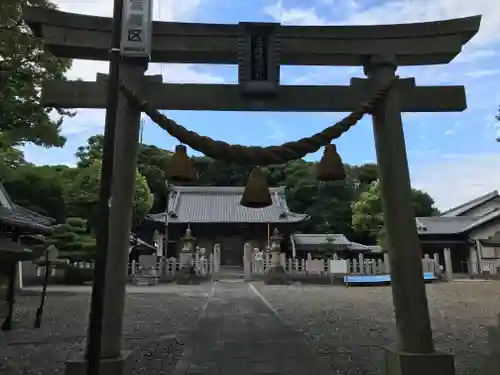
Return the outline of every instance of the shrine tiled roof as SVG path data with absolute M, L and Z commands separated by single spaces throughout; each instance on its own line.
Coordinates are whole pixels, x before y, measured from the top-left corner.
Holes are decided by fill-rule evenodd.
M 169 210 L 168 223 L 288 223 L 299 222 L 308 219 L 308 215 L 294 213 L 289 210 L 285 197 L 285 187 L 270 188 L 273 203 L 271 206 L 259 209 L 250 209 L 239 204 L 245 187 L 204 187 L 170 186 L 171 192 L 169 202 Z M 164 223 L 166 213 L 148 215 L 147 219 Z

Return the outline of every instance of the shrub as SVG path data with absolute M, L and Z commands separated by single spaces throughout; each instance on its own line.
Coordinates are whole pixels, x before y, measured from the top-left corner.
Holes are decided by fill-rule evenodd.
M 94 270 L 91 268 L 78 268 L 74 266 L 70 265 L 66 265 L 63 279 L 63 283 L 71 285 L 82 285 L 88 282 L 93 280 L 93 276 Z

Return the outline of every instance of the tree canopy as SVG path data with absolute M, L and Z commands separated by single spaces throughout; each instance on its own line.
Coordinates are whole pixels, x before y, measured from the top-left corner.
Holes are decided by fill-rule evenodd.
M 101 160 L 95 160 L 85 168 L 79 168 L 71 180 L 67 181 L 63 193 L 64 200 L 66 204 L 66 214 L 72 216 L 88 219 L 89 227 L 95 230 L 98 221 L 99 199 L 99 191 L 101 167 Z M 153 198 L 146 180 L 137 169 L 136 174 L 134 202 L 133 210 L 134 214 L 134 221 L 141 221 L 150 210 L 153 203 Z
M 32 6 L 56 8 L 52 2 L 45 0 L 7 0 L 0 2 L 0 141 L 1 149 L 10 146 L 20 145 L 29 142 L 46 147 L 62 147 L 65 143 L 65 137 L 61 135 L 61 127 L 63 119 L 72 113 L 56 108 L 44 108 L 40 104 L 40 87 L 43 81 L 49 79 L 65 79 L 64 73 L 71 67 L 71 60 L 57 58 L 45 49 L 40 39 L 34 37 L 29 29 L 23 21 L 23 12 L 27 7 Z
M 353 241 L 368 244 L 383 240 L 383 220 L 379 194 L 377 166 L 373 164 L 354 166 L 345 165 L 347 178 L 344 182 L 321 183 L 315 179 L 315 163 L 298 160 L 281 165 L 269 166 L 263 169 L 266 173 L 269 185 L 286 187 L 287 203 L 291 211 L 308 214 L 311 219 L 301 224 L 299 231 L 306 233 L 342 233 Z M 87 221 L 90 228 L 94 228 L 96 224 L 101 160 L 103 139 L 102 135 L 96 135 L 89 138 L 86 145 L 77 148 L 77 167 L 59 166 L 46 166 L 38 167 L 25 162 L 21 153 L 12 167 L 16 172 L 3 183 L 15 201 L 24 206 L 64 222 L 69 217 L 79 217 Z M 134 200 L 134 223 L 136 224 L 149 212 L 161 212 L 165 210 L 166 202 L 166 187 L 163 173 L 163 169 L 171 156 L 171 152 L 149 145 L 140 144 L 139 148 L 136 177 L 136 192 Z M 194 157 L 193 161 L 200 178 L 194 183 L 203 186 L 245 186 L 251 167 L 225 164 L 206 157 Z M 427 193 L 413 189 L 413 205 L 417 216 L 431 216 L 437 212 L 433 206 L 434 202 Z
M 380 198 L 380 185 L 378 179 L 371 182 L 368 189 L 360 194 L 359 199 L 352 203 L 352 228 L 358 233 L 369 237 L 372 241 L 376 241 L 378 245 L 385 246 L 385 233 L 381 199 Z M 426 193 L 419 190 L 412 189 L 412 202 L 416 218 L 417 217 L 433 216 L 439 214 L 438 210 L 434 208 L 434 200 Z

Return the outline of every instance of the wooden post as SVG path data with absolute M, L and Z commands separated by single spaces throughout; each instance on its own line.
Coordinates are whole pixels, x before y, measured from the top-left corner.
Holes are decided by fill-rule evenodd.
M 421 252 L 411 200 L 411 188 L 399 99 L 397 88 L 393 88 L 380 106 L 373 111 L 373 124 L 385 226 L 390 260 L 392 286 L 396 323 L 401 349 L 410 353 L 432 353 L 434 348 L 428 306 L 422 274 Z M 365 74 L 369 77 L 373 88 L 385 86 L 394 77 L 397 67 L 393 56 L 380 56 L 373 56 L 365 67 Z
M 122 356 L 122 336 L 123 316 L 125 300 L 125 289 L 127 276 L 128 252 L 133 201 L 135 186 L 136 163 L 138 146 L 141 112 L 136 106 L 130 106 L 126 98 L 120 93 L 117 114 L 117 126 L 114 150 L 114 158 L 113 179 L 111 193 L 109 248 L 106 275 L 103 322 L 102 347 L 101 358 L 116 358 Z M 140 89 L 146 67 L 142 61 L 122 60 L 120 67 L 120 76 L 124 79 L 135 89 Z

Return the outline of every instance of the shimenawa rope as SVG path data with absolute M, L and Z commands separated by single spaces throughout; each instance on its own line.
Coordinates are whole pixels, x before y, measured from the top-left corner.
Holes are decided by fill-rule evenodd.
M 266 147 L 252 146 L 232 145 L 222 141 L 214 140 L 209 137 L 200 135 L 195 132 L 189 130 L 162 114 L 147 101 L 142 98 L 123 81 L 121 83 L 121 89 L 127 99 L 135 104 L 163 129 L 181 142 L 211 158 L 224 161 L 228 163 L 236 163 L 242 165 L 255 165 L 264 166 L 276 164 L 282 164 L 292 160 L 300 159 L 310 153 L 314 153 L 323 147 L 331 143 L 331 141 L 338 138 L 358 122 L 365 114 L 369 113 L 381 103 L 399 77 L 395 76 L 388 84 L 380 89 L 367 101 L 361 103 L 357 109 L 335 124 L 312 136 L 295 141 L 285 143 L 279 146 L 270 146 Z

